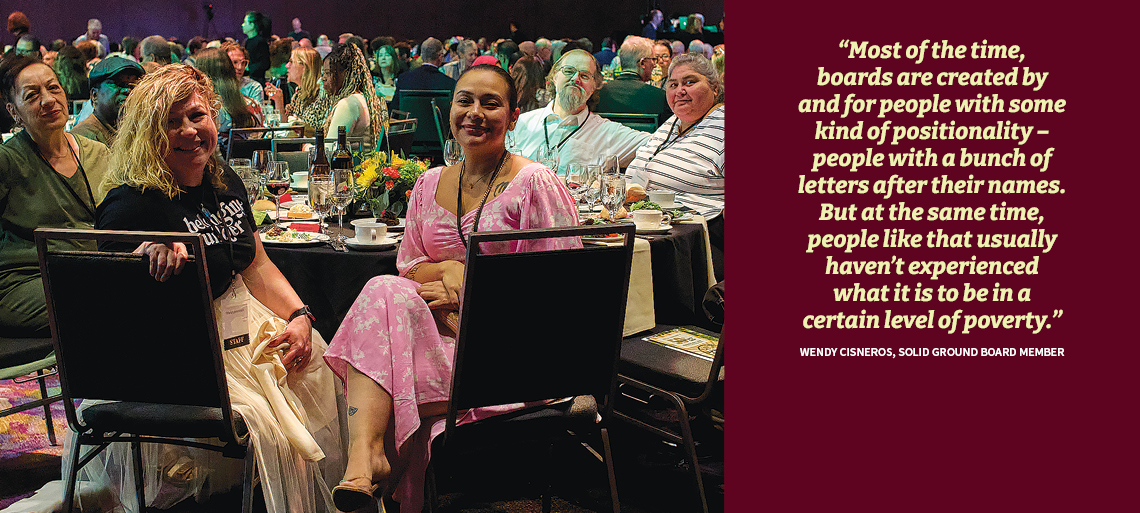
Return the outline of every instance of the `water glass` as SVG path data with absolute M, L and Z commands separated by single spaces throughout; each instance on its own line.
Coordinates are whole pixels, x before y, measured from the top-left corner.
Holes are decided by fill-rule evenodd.
M 330 177 L 322 177 L 315 179 L 310 179 L 309 184 L 309 199 L 310 205 L 314 212 L 318 215 L 319 231 L 325 233 L 324 223 L 325 218 L 330 215 L 333 207 L 333 203 L 334 183 Z
M 449 139 L 444 142 L 443 149 L 443 159 L 448 166 L 451 166 L 463 160 L 464 154 L 462 146 L 454 139 Z
M 538 156 L 538 161 L 546 167 L 558 174 L 559 160 L 559 154 L 557 148 L 550 148 L 546 146 L 540 146 Z
M 608 212 L 610 221 L 616 220 L 617 211 L 621 208 L 624 202 L 626 189 L 625 177 L 619 173 L 607 173 L 602 175 L 601 182 L 601 199 L 603 206 Z
M 261 184 L 260 178 L 254 171 L 250 159 L 239 159 L 229 159 L 229 165 L 233 170 L 242 180 L 246 190 L 249 203 L 252 204 L 259 196 Z
M 336 168 L 332 170 L 333 193 L 332 194 L 332 206 L 336 209 L 338 216 L 338 232 L 335 238 L 334 246 L 339 249 L 343 248 L 345 237 L 343 231 L 343 217 L 346 207 L 351 203 L 354 198 L 353 175 L 351 169 Z
M 586 190 L 584 194 L 584 198 L 587 205 L 589 205 L 591 211 L 600 204 L 601 196 L 601 185 L 602 165 L 586 165 L 585 180 L 585 186 Z

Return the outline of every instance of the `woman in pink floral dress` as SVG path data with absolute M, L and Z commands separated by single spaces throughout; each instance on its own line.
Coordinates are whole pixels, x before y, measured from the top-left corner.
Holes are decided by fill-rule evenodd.
M 452 132 L 464 149 L 465 161 L 452 166 L 432 169 L 420 176 L 409 200 L 406 231 L 397 260 L 400 276 L 380 276 L 370 280 L 350 310 L 324 356 L 329 366 L 345 381 L 349 412 L 350 449 L 345 478 L 334 492 L 334 503 L 345 512 L 365 507 L 379 485 L 387 483 L 404 511 L 420 511 L 423 494 L 422 486 L 431 438 L 443 430 L 456 342 L 449 329 L 438 327 L 432 310 L 458 308 L 468 236 L 473 232 L 577 225 L 576 205 L 563 185 L 548 168 L 505 150 L 505 133 L 515 126 L 519 113 L 513 80 L 499 67 L 483 65 L 470 68 L 457 83 L 450 112 Z M 482 250 L 496 253 L 577 247 L 577 238 L 488 243 Z M 466 422 L 509 410 L 512 406 L 472 409 L 459 422 Z

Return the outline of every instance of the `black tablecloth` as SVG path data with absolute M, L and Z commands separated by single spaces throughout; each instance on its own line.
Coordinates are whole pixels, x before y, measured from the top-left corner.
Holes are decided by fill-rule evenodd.
M 327 342 L 331 340 L 347 312 L 369 279 L 375 276 L 389 274 L 398 274 L 396 266 L 396 249 L 381 251 L 360 251 L 336 252 L 326 245 L 315 247 L 287 247 L 266 245 L 266 251 L 271 260 L 275 263 L 303 301 L 310 306 L 316 320 L 314 326 Z
M 396 249 L 381 251 L 359 251 L 337 252 L 327 246 L 305 247 L 266 246 L 266 252 L 290 283 L 304 302 L 310 306 L 316 319 L 314 326 L 326 340 L 330 341 L 354 301 L 369 279 L 378 275 L 396 275 Z M 697 224 L 677 224 L 667 235 L 657 236 L 650 240 L 654 293 L 655 320 L 658 324 L 679 325 L 695 325 L 715 329 L 705 316 L 700 303 L 709 286 L 706 252 L 701 226 Z

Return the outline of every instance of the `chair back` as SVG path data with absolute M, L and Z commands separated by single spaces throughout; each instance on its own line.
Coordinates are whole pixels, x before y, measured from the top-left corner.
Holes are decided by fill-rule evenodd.
M 251 158 L 254 152 L 258 150 L 269 150 L 273 147 L 271 141 L 274 135 L 284 132 L 294 132 L 298 136 L 303 135 L 304 125 L 282 127 L 272 128 L 253 127 L 247 128 L 233 128 L 225 134 L 227 139 L 224 149 L 227 161 L 232 158 Z
M 469 241 L 455 363 L 449 404 L 448 431 L 454 428 L 456 411 L 469 408 L 586 395 L 606 398 L 602 404 L 603 418 L 611 411 L 619 355 L 634 242 L 634 224 L 474 233 Z M 574 249 L 523 253 L 483 254 L 479 245 L 485 242 L 603 234 L 618 233 L 625 235 L 624 244 L 616 246 L 590 246 Z
M 389 130 L 385 139 L 386 150 L 395 154 L 407 156 L 411 153 L 412 146 L 415 133 L 418 127 L 418 121 L 415 117 L 397 120 L 390 120 Z
M 658 127 L 658 116 L 654 114 L 628 113 L 595 113 L 599 116 L 621 124 L 634 129 L 651 133 L 655 132 Z
M 289 152 L 301 152 L 302 144 L 315 144 L 317 140 L 313 137 L 294 137 L 292 138 L 275 138 L 271 140 L 269 148 L 274 156 Z M 371 149 L 369 139 L 363 136 L 348 136 L 347 141 L 351 151 L 366 151 Z M 326 136 L 324 141 L 335 143 L 337 139 L 334 134 L 331 138 Z M 308 167 L 307 162 L 303 169 L 295 169 L 290 166 L 291 171 L 307 170 Z M 275 156 L 274 160 L 279 160 Z
M 102 231 L 40 228 L 34 231 L 47 302 L 48 314 L 69 423 L 75 430 L 83 432 L 75 416 L 73 399 L 92 399 L 219 408 L 226 422 L 233 425 L 209 278 L 204 258 L 204 244 L 200 235 L 180 233 Z M 77 239 L 124 242 L 136 245 L 145 241 L 185 244 L 192 256 L 181 273 L 162 283 L 149 276 L 147 258 L 140 254 L 48 249 L 50 239 Z
M 420 120 L 413 138 L 413 152 L 442 154 L 442 141 L 439 122 L 432 99 L 439 98 L 450 102 L 452 95 L 452 90 L 401 90 L 398 108 L 409 113 L 409 117 Z M 426 122 L 434 118 L 436 122 Z

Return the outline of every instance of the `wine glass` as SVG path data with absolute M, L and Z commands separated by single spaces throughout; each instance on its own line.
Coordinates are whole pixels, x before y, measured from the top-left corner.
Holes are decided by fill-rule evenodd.
M 268 164 L 271 160 L 271 156 L 269 150 L 255 150 L 252 155 L 251 159 L 252 165 L 258 172 L 262 173 L 266 172 Z
M 324 219 L 331 214 L 333 203 L 334 183 L 330 176 L 315 177 L 309 181 L 309 201 L 313 211 L 318 214 L 319 233 L 326 233 Z
M 449 139 L 444 142 L 443 149 L 443 159 L 448 166 L 451 166 L 463 160 L 464 154 L 462 146 L 454 139 Z
M 332 170 L 333 193 L 332 194 L 332 206 L 336 209 L 338 216 L 338 232 L 335 238 L 335 247 L 339 249 L 343 248 L 345 237 L 343 231 L 343 217 L 345 209 L 352 201 L 354 197 L 353 176 L 351 169 L 336 168 Z
M 276 212 L 275 221 L 280 222 L 280 198 L 289 188 L 291 176 L 289 170 L 288 163 L 284 161 L 268 161 L 266 165 L 266 187 L 270 195 L 274 196 L 276 207 Z
M 585 165 L 578 163 L 569 163 L 567 166 L 567 172 L 564 176 L 564 182 L 576 204 L 583 204 L 583 195 L 585 191 Z
M 559 158 L 558 150 L 555 148 L 550 148 L 544 145 L 539 148 L 538 161 L 557 175 L 558 174 Z

